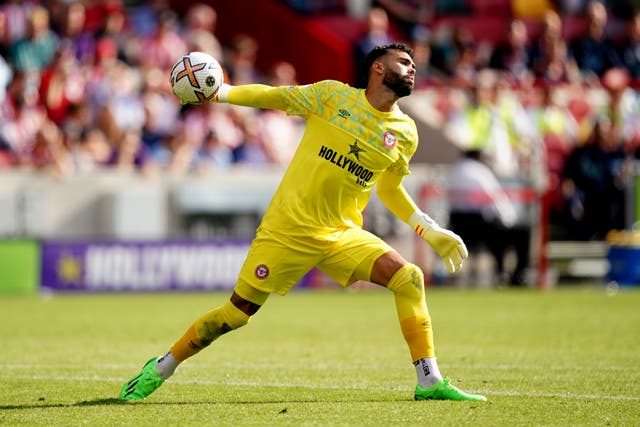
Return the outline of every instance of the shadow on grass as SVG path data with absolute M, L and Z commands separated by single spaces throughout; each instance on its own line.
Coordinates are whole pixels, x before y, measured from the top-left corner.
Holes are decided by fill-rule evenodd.
M 104 398 L 87 401 L 82 401 L 74 403 L 40 403 L 16 405 L 0 405 L 0 410 L 11 410 L 44 408 L 42 409 L 51 408 L 58 408 L 92 406 L 122 405 L 129 403 L 116 398 Z
M 154 402 L 146 401 L 124 401 L 117 398 L 103 398 L 93 400 L 83 401 L 72 403 L 40 403 L 16 405 L 0 405 L 0 410 L 17 410 L 40 409 L 65 408 L 72 408 L 98 406 L 127 405 L 223 405 L 231 405 L 235 404 L 244 405 L 261 405 L 274 404 L 297 403 L 325 403 L 330 402 L 325 400 L 298 400 L 300 401 L 286 400 L 256 401 L 209 401 L 205 402 L 189 401 L 175 401 L 171 402 L 163 401 Z M 410 401 L 406 399 L 381 399 L 379 400 L 368 400 L 368 402 Z M 352 400 L 330 400 L 334 403 L 341 402 L 356 402 Z M 358 402 L 365 402 L 359 400 Z

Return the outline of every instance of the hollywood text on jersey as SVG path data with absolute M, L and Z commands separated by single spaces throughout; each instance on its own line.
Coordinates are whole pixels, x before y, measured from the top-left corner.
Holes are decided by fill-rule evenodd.
M 357 178 L 357 183 L 364 187 L 370 180 L 373 176 L 373 172 L 367 169 L 355 161 L 346 157 L 346 155 L 339 154 L 334 150 L 323 145 L 320 149 L 319 154 L 320 157 L 341 168 L 346 170 Z

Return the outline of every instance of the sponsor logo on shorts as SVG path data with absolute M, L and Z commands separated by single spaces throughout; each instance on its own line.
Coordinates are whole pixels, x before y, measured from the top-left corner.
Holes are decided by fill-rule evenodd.
M 258 279 L 262 280 L 266 279 L 269 275 L 270 272 L 268 267 L 264 264 L 261 264 L 256 267 L 255 271 L 255 275 Z

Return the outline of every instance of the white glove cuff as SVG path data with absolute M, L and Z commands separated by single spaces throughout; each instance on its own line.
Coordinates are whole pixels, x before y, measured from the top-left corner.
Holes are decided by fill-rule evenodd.
M 438 226 L 436 222 L 430 216 L 423 212 L 419 210 L 417 210 L 410 216 L 407 222 L 414 230 L 418 235 L 422 236 L 426 230 L 433 228 Z
M 223 103 L 227 102 L 229 92 L 233 86 L 229 85 L 230 84 L 223 83 L 218 90 L 216 98 L 216 102 Z

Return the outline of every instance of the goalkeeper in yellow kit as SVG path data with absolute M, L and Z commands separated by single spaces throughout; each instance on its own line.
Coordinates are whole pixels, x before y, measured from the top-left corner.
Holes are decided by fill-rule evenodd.
M 420 211 L 402 186 L 403 176 L 409 173 L 408 164 L 417 147 L 417 132 L 414 121 L 398 109 L 397 100 L 412 93 L 415 73 L 412 51 L 402 43 L 375 47 L 366 58 L 363 65 L 368 75 L 367 89 L 356 89 L 340 82 L 328 80 L 305 86 L 273 87 L 255 84 L 236 86 L 222 85 L 215 101 L 250 107 L 281 110 L 304 117 L 307 121 L 305 133 L 260 225 L 229 301 L 197 319 L 163 356 L 150 359 L 138 375 L 123 385 L 120 396 L 124 401 L 146 398 L 171 376 L 180 363 L 197 353 L 222 335 L 247 324 L 272 293 L 285 294 L 312 268 L 317 267 L 346 287 L 359 280 L 369 281 L 387 288 L 394 293 L 399 323 L 417 373 L 416 400 L 435 399 L 485 401 L 486 397 L 463 392 L 441 375 L 435 357 L 432 328 L 426 304 L 423 273 L 417 266 L 406 261 L 380 238 L 362 229 L 362 214 L 375 184 L 379 197 L 392 213 L 409 224 L 442 258 L 450 273 L 458 271 L 468 254 L 463 241 L 455 234 L 438 226 L 428 215 Z

